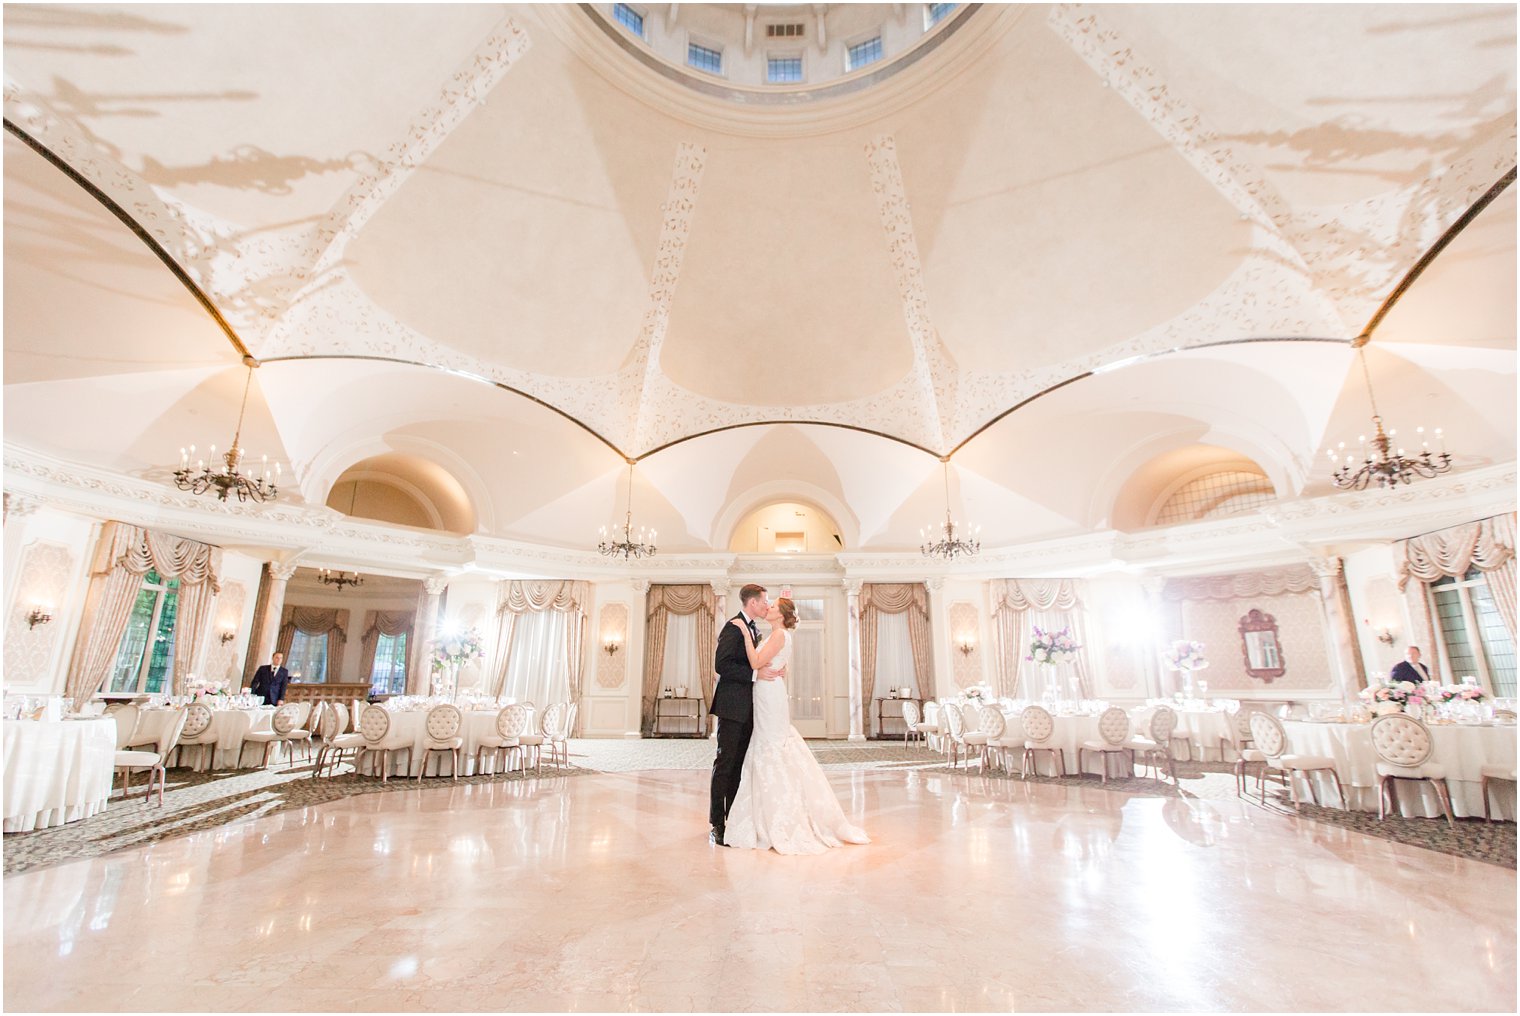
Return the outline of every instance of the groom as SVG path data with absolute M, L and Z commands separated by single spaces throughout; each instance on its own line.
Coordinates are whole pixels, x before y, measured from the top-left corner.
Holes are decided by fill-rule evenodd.
M 753 674 L 743 640 L 746 636 L 734 624 L 724 623 L 716 645 L 714 668 L 719 676 L 709 713 L 717 718 L 717 753 L 713 766 L 710 806 L 710 843 L 723 847 L 726 818 L 739 787 L 744 759 L 753 730 L 752 710 L 753 680 L 774 680 L 784 675 L 784 670 L 765 669 Z M 752 645 L 758 645 L 760 640 L 755 621 L 769 614 L 770 606 L 764 586 L 748 584 L 740 589 L 741 611 L 736 616 L 747 628 Z

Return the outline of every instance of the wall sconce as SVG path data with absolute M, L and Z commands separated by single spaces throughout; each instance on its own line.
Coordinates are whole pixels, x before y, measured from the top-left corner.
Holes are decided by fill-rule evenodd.
M 619 640 L 608 638 L 604 644 L 603 649 L 609 656 L 614 655 L 620 650 L 621 646 Z
M 229 629 L 225 629 L 219 633 L 219 639 L 224 646 L 236 638 L 236 631 Z
M 962 654 L 968 656 L 975 650 L 976 646 L 974 640 L 967 638 L 963 638 L 957 647 Z
M 1396 634 L 1390 627 L 1385 625 L 1380 628 L 1374 628 L 1370 619 L 1364 619 L 1364 624 L 1373 630 L 1375 639 L 1384 645 L 1391 646 L 1395 643 Z
M 50 612 L 41 605 L 34 605 L 33 609 L 26 617 L 30 629 L 34 629 L 38 625 L 46 624 L 51 622 L 53 618 Z

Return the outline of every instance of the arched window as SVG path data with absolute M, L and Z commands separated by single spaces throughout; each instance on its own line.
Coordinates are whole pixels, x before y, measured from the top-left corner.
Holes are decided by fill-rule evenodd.
M 1276 499 L 1275 489 L 1265 474 L 1237 469 L 1226 469 L 1207 473 L 1185 483 L 1170 494 L 1156 510 L 1154 525 L 1168 525 L 1205 519 L 1223 518 L 1256 510 Z

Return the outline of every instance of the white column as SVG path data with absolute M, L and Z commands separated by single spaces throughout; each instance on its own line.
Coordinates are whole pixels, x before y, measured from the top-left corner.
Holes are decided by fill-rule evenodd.
M 1342 558 L 1335 556 L 1311 559 L 1310 564 L 1319 579 L 1326 624 L 1327 642 L 1339 681 L 1342 700 L 1351 703 L 1365 684 L 1364 669 L 1356 634 L 1347 585 L 1345 581 Z
M 647 595 L 652 582 L 646 578 L 630 579 L 630 585 L 636 595 L 631 610 L 628 641 L 631 678 L 629 684 L 631 691 L 627 708 L 626 739 L 642 738 L 642 705 L 647 632 Z
M 862 585 L 861 581 L 848 579 L 843 582 L 847 600 L 847 627 L 849 675 L 850 717 L 849 741 L 864 741 L 865 693 L 863 687 L 863 673 L 860 616 L 860 596 Z
M 431 646 L 436 634 L 440 597 L 449 584 L 446 576 L 435 575 L 423 578 L 424 598 L 414 625 L 415 640 L 410 654 L 411 662 L 408 668 L 407 695 L 422 695 L 429 693 L 432 677 L 429 661 Z
M 1169 646 L 1170 634 L 1165 628 L 1163 592 L 1166 582 L 1165 578 L 1157 576 L 1147 576 L 1141 582 L 1148 614 L 1152 621 L 1153 629 L 1149 645 L 1141 650 L 1142 659 L 1141 664 L 1145 685 L 1148 690 L 1148 697 L 1167 697 L 1169 693 L 1166 687 L 1167 673 L 1163 671 L 1160 656 L 1161 652 Z
M 944 577 L 936 576 L 926 580 L 931 642 L 931 663 L 932 673 L 929 683 L 935 698 L 958 694 L 958 689 L 952 686 L 953 662 L 949 657 L 953 651 L 946 598 L 943 593 L 945 582 Z M 941 676 L 945 677 L 945 687 L 941 688 Z
M 265 599 L 261 630 L 254 635 L 254 668 L 267 664 L 276 648 L 288 581 L 292 578 L 298 566 L 295 562 L 273 562 L 269 563 L 270 580 L 265 589 Z

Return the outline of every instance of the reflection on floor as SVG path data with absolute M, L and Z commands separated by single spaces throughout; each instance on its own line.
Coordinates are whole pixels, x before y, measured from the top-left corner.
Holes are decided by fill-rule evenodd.
M 1016 1010 L 1507 1010 L 1516 1008 L 1516 873 L 1222 800 L 1135 797 L 1091 787 L 1009 782 L 933 772 L 831 771 L 830 780 L 875 842 L 806 859 L 711 848 L 705 842 L 707 779 L 700 771 L 661 771 L 447 787 L 360 796 L 7 878 L 4 893 L 5 1007 L 12 1010 Z

